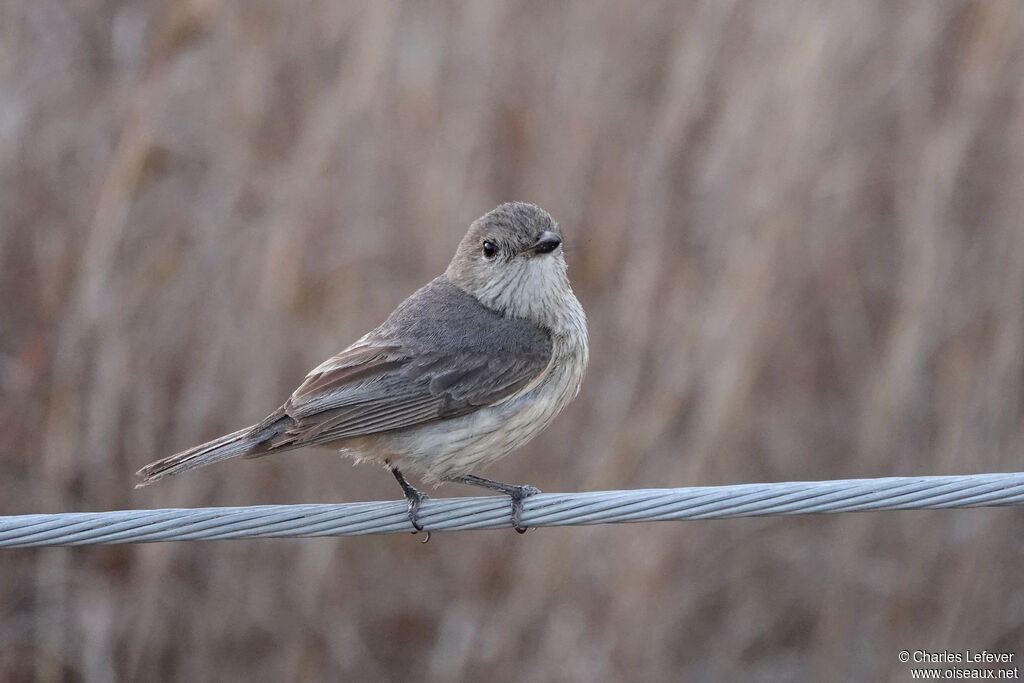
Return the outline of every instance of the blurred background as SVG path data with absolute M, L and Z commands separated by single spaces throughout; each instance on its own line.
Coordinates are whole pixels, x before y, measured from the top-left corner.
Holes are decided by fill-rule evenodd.
M 470 221 L 507 199 L 534 201 L 552 213 L 567 235 L 571 280 L 589 316 L 593 361 L 580 397 L 542 437 L 485 474 L 554 491 L 1023 470 L 1024 457 L 1024 5 L 1013 2 L 442 2 L 6 0 L 0 17 L 0 514 L 392 499 L 400 493 L 388 473 L 313 450 L 222 464 L 135 492 L 133 471 L 152 460 L 258 420 L 278 406 L 309 369 L 380 322 L 404 296 L 442 271 Z M 338 539 L 246 541 L 4 551 L 0 554 L 0 680 L 427 680 L 907 680 L 899 649 L 1024 651 L 1024 517 L 1019 509 L 874 514 L 489 532 Z M 481 491 L 448 484 L 433 495 L 477 495 Z

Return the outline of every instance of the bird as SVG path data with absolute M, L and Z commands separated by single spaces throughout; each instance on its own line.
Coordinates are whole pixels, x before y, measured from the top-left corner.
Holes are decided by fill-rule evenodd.
M 524 499 L 539 492 L 534 486 L 501 483 L 474 474 L 535 438 L 578 394 L 590 359 L 586 315 L 570 284 L 560 227 L 546 211 L 531 203 L 508 201 L 472 222 L 444 273 L 409 296 L 379 326 L 313 369 L 280 407 L 258 423 L 156 461 L 140 469 L 138 488 L 180 473 L 234 457 L 255 458 L 308 446 L 329 447 L 357 461 L 378 462 L 390 471 L 402 489 L 413 529 L 424 530 L 419 518 L 420 504 L 430 497 L 410 484 L 403 473 L 412 471 L 432 486 L 452 482 L 485 487 L 510 497 L 512 528 L 525 533 L 521 520 Z

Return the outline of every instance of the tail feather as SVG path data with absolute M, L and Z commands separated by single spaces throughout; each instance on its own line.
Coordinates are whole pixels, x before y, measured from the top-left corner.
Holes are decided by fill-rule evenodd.
M 144 479 L 135 488 L 141 488 L 166 477 L 223 460 L 260 451 L 264 444 L 282 431 L 286 420 L 281 413 L 274 421 L 269 418 L 262 423 L 245 428 L 148 464 L 136 473 Z

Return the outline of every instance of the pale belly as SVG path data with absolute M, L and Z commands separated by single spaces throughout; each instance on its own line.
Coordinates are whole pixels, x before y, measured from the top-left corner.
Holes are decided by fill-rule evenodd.
M 393 465 L 404 472 L 415 472 L 432 484 L 482 469 L 527 443 L 548 426 L 558 414 L 578 393 L 587 359 L 584 354 L 568 354 L 554 363 L 542 381 L 536 386 L 515 398 L 460 417 L 417 427 L 348 440 L 338 445 L 343 454 L 362 460 L 372 460 Z

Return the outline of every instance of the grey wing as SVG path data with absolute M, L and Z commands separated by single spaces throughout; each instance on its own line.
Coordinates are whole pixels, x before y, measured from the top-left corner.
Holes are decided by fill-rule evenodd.
M 542 375 L 548 366 L 552 353 L 550 337 L 537 334 L 524 348 L 521 338 L 515 349 L 506 348 L 499 342 L 489 348 L 473 347 L 444 349 L 419 348 L 372 335 L 314 369 L 281 410 L 293 421 L 270 448 L 329 443 L 344 439 L 405 428 L 462 415 L 513 396 Z

